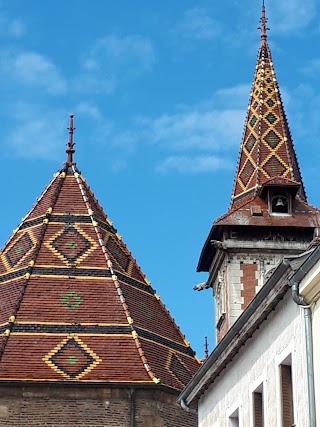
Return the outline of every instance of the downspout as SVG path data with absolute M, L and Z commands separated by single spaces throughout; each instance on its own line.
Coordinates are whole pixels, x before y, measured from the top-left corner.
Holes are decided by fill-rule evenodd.
M 193 414 L 197 414 L 197 410 L 190 408 L 182 398 L 180 401 L 181 408 L 186 411 Z
M 132 387 L 129 391 L 130 401 L 130 427 L 135 427 L 135 417 L 136 413 L 135 396 L 135 391 Z
M 308 396 L 308 406 L 309 420 L 308 427 L 316 427 L 316 410 L 315 397 L 314 374 L 313 352 L 312 329 L 312 319 L 311 306 L 307 304 L 303 297 L 299 296 L 299 282 L 292 277 L 289 281 L 289 283 L 292 289 L 292 297 L 295 303 L 301 307 L 304 311 L 305 338 L 307 367 Z

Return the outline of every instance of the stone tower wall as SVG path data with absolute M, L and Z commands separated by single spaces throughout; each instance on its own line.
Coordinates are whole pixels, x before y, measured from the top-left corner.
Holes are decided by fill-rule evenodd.
M 73 427 L 196 427 L 197 423 L 196 415 L 183 411 L 176 401 L 177 396 L 158 390 L 134 390 L 130 402 L 130 389 L 118 389 L 48 385 L 50 386 L 0 386 L 0 427 L 60 427 L 64 426 Z M 134 423 L 130 422 L 132 410 L 134 413 Z
M 216 329 L 217 343 L 221 340 L 245 309 L 263 285 L 268 276 L 268 272 L 274 269 L 278 262 L 283 256 L 283 254 L 273 254 L 260 252 L 251 254 L 247 253 L 234 253 L 226 255 L 225 259 L 219 271 L 213 286 L 215 298 Z

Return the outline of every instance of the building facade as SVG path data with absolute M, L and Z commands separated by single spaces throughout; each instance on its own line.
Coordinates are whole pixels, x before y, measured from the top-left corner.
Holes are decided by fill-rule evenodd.
M 319 421 L 319 382 L 317 377 L 319 344 L 317 338 L 317 331 L 319 326 L 320 264 L 320 246 L 297 256 L 285 258 L 281 261 L 263 287 L 216 348 L 180 396 L 179 401 L 183 401 L 183 406 L 188 407 L 197 401 L 198 407 L 198 425 L 202 427 L 246 427 L 275 427 L 306 426 L 315 427 Z
M 319 210 L 310 205 L 307 201 L 301 175 L 281 97 L 270 50 L 267 40 L 265 9 L 263 5 L 261 21 L 261 41 L 250 96 L 247 117 L 245 123 L 229 210 L 214 222 L 203 248 L 197 270 L 209 272 L 209 278 L 202 288 L 212 288 L 215 299 L 216 337 L 219 342 L 261 288 L 272 271 L 283 256 L 299 254 L 307 249 L 319 226 Z
M 315 341 L 319 311 L 318 304 L 319 282 L 318 269 L 319 249 L 308 249 L 317 242 L 319 231 L 319 210 L 311 206 L 307 201 L 297 160 L 281 98 L 268 43 L 265 10 L 263 4 L 261 20 L 261 40 L 238 162 L 230 209 L 215 221 L 203 248 L 198 265 L 198 271 L 208 271 L 209 281 L 195 288 L 201 290 L 212 287 L 215 299 L 216 333 L 218 345 L 178 398 L 181 405 L 187 410 L 198 405 L 198 426 L 203 427 L 269 427 L 316 426 L 316 403 L 319 399 L 319 385 L 316 376 L 318 345 Z

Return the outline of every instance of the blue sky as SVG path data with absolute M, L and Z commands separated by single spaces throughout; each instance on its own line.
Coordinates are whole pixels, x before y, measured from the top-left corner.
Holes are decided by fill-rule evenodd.
M 217 2 L 210 0 L 165 0 L 158 2 L 147 0 L 88 1 L 82 0 L 56 0 L 52 2 L 32 0 L 0 1 L 0 105 L 1 141 L 0 168 L 2 200 L 0 238 L 3 245 L 66 158 L 65 150 L 69 113 L 75 113 L 76 162 L 79 168 L 141 267 L 199 356 L 203 356 L 204 335 L 208 336 L 211 351 L 214 343 L 213 299 L 210 291 L 194 292 L 192 286 L 207 279 L 206 275 L 195 272 L 201 249 L 214 219 L 226 211 L 229 204 L 244 121 L 259 43 L 260 1 L 244 0 Z M 265 0 L 270 30 L 268 36 L 276 72 L 309 199 L 312 204 L 319 206 L 318 176 L 320 127 L 320 52 L 318 48 L 320 36 L 319 11 L 315 0 Z

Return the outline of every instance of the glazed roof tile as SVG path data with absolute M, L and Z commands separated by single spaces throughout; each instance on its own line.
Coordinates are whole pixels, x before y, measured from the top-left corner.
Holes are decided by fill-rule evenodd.
M 308 204 L 296 155 L 282 101 L 267 40 L 267 33 L 265 8 L 263 4 L 261 20 L 261 41 L 251 90 L 247 115 L 239 154 L 231 200 L 231 204 L 227 212 L 215 220 L 202 250 L 198 264 L 197 271 L 208 271 L 215 251 L 211 241 L 221 237 L 221 226 L 226 226 L 314 228 L 320 225 L 320 210 Z M 270 212 L 266 189 L 271 187 L 289 192 L 293 195 L 291 215 L 276 215 Z M 259 210 L 259 215 L 254 215 L 252 211 Z
M 174 390 L 181 390 L 199 368 L 199 361 L 162 302 L 153 289 L 72 161 L 72 153 L 68 152 L 68 160 L 63 169 L 59 171 L 4 247 L 0 256 L 0 381 L 67 381 L 88 383 L 139 384 L 164 386 Z
M 299 193 L 302 199 L 306 200 L 302 179 L 281 97 L 270 50 L 267 40 L 265 10 L 263 5 L 261 24 L 261 41 L 253 80 L 248 109 L 238 161 L 231 203 L 233 205 L 240 198 L 251 192 L 257 192 L 265 182 L 273 178 L 278 177 L 295 181 L 300 184 Z

